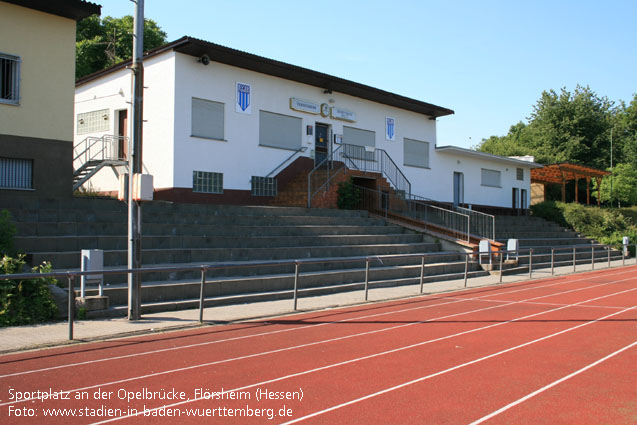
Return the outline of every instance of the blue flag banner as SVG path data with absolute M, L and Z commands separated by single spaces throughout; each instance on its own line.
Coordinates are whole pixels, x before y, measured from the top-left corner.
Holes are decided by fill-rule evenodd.
M 239 82 L 236 82 L 236 112 L 241 113 L 247 114 L 251 114 L 251 85 Z
M 393 141 L 395 141 L 395 120 L 394 118 L 386 117 L 386 140 Z

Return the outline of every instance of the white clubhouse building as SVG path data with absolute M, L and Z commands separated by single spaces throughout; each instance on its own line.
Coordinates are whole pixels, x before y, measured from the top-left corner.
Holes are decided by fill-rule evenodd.
M 147 53 L 144 59 L 143 165 L 145 173 L 154 175 L 155 198 L 180 201 L 243 203 L 264 203 L 263 196 L 251 197 L 253 177 L 273 176 L 291 166 L 305 172 L 342 144 L 364 146 L 367 151 L 384 150 L 410 182 L 413 194 L 439 201 L 506 208 L 528 208 L 530 192 L 530 169 L 541 166 L 532 162 L 486 154 L 456 147 L 436 145 L 436 118 L 454 113 L 448 109 L 350 81 L 192 38 L 185 37 Z M 88 137 L 128 135 L 131 95 L 131 73 L 124 63 L 83 78 L 76 83 L 74 138 L 77 146 Z M 104 192 L 117 191 L 117 174 L 124 172 L 123 165 L 103 168 L 84 184 L 84 188 Z M 126 143 L 112 143 L 110 156 L 125 158 Z

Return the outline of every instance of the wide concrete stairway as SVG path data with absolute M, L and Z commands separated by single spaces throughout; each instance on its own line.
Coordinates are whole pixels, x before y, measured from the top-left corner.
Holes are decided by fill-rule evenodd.
M 215 263 L 237 263 L 242 266 L 207 271 L 206 305 L 213 305 L 292 297 L 294 265 L 254 266 L 254 263 L 271 260 L 326 259 L 317 263 L 302 265 L 299 285 L 306 295 L 360 289 L 365 279 L 365 262 L 360 260 L 332 262 L 326 260 L 344 257 L 431 253 L 440 251 L 440 244 L 429 237 L 368 216 L 367 212 L 287 207 L 249 207 L 179 204 L 152 201 L 143 206 L 143 267 L 190 266 Z M 31 265 L 51 260 L 54 270 L 75 270 L 80 268 L 80 249 L 103 249 L 105 269 L 125 268 L 127 261 L 127 242 L 126 205 L 113 199 L 75 198 L 67 201 L 24 199 L 0 202 L 0 208 L 9 208 L 18 228 L 17 247 L 27 254 Z M 142 294 L 143 312 L 197 307 L 198 303 L 201 271 L 151 272 L 142 274 L 143 289 Z M 375 287 L 419 283 L 421 258 L 386 258 L 370 262 L 370 279 Z M 462 277 L 464 259 L 455 253 L 442 253 L 434 259 L 428 259 L 424 282 Z M 125 315 L 127 298 L 126 275 L 105 275 L 105 294 L 109 297 L 111 308 L 107 311 L 92 312 L 92 315 Z M 476 265 L 471 264 L 471 270 L 481 274 Z
M 574 231 L 564 228 L 553 222 L 535 216 L 496 216 L 496 240 L 505 244 L 504 249 L 508 239 L 518 239 L 521 252 L 524 257 L 520 258 L 519 265 L 529 265 L 528 249 L 533 248 L 533 268 L 550 267 L 551 257 L 551 249 L 554 248 L 555 263 L 572 264 L 573 260 L 573 248 L 575 247 L 577 264 L 591 263 L 592 252 L 591 245 L 597 243 L 596 241 L 582 236 Z M 608 261 L 608 251 L 600 247 L 595 247 L 594 256 L 596 262 Z M 611 250 L 611 260 L 621 258 L 621 251 Z

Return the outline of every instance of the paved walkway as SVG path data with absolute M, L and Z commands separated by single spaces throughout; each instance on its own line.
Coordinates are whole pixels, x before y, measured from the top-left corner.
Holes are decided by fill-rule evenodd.
M 141 320 L 133 322 L 122 318 L 79 321 L 74 322 L 74 341 L 68 341 L 68 321 L 18 327 L 0 328 L 0 353 L 10 352 L 106 339 L 193 327 L 210 325 L 216 322 L 231 322 L 277 316 L 294 313 L 292 299 L 213 307 L 204 309 L 204 325 L 199 323 L 197 309 L 147 314 Z M 299 298 L 297 311 L 308 311 L 364 303 L 364 290 L 350 292 Z M 398 287 L 369 289 L 369 302 L 411 297 L 419 295 L 419 284 Z M 429 294 L 453 291 L 464 288 L 464 279 L 425 283 L 424 293 Z M 499 276 L 482 276 L 468 279 L 468 287 L 473 288 L 499 284 Z M 503 277 L 503 283 L 509 283 L 528 280 L 528 272 L 515 275 Z M 538 279 L 551 277 L 550 269 L 533 270 L 533 279 Z M 573 274 L 573 266 L 555 267 L 555 275 Z M 591 263 L 577 265 L 577 272 L 591 271 Z M 595 270 L 605 270 L 608 266 L 606 262 L 595 263 Z M 611 261 L 611 268 L 622 267 L 622 260 Z M 635 259 L 626 259 L 626 266 L 635 266 Z

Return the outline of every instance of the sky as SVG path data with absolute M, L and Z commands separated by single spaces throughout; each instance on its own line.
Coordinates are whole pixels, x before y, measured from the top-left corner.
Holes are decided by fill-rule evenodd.
M 168 42 L 186 35 L 353 81 L 454 110 L 455 114 L 438 119 L 437 144 L 471 148 L 492 135 L 505 135 L 511 125 L 527 120 L 543 91 L 565 89 L 572 91 L 579 85 L 588 86 L 599 95 L 616 102 L 630 102 L 637 90 L 637 0 L 474 0 L 412 0 L 375 1 L 347 0 L 292 1 L 284 0 L 145 0 L 145 17 L 152 19 L 167 33 Z M 135 6 L 130 0 L 91 0 L 102 5 L 102 17 L 133 15 Z

